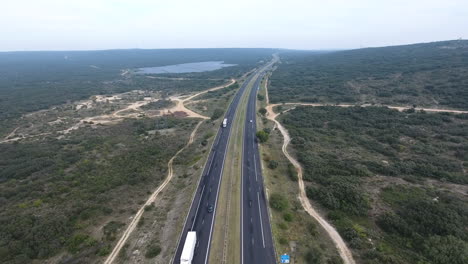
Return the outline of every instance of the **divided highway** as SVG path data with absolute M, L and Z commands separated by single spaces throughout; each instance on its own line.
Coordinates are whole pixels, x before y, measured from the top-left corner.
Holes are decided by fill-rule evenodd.
M 247 106 L 246 119 L 244 130 L 242 173 L 241 216 L 241 259 L 243 264 L 266 263 L 264 264 L 276 263 L 274 244 L 273 242 L 266 196 L 264 189 L 260 157 L 257 143 L 256 142 L 256 102 L 257 92 L 266 70 L 270 67 L 268 66 L 260 74 L 251 90 Z
M 177 246 L 176 253 L 173 259 L 172 263 L 179 264 L 181 255 L 187 235 L 187 231 L 196 231 L 197 239 L 197 243 L 192 263 L 197 264 L 208 263 L 210 249 L 210 245 L 213 229 L 219 190 L 226 152 L 230 136 L 232 123 L 240 100 L 246 88 L 256 74 L 255 72 L 246 80 L 236 94 L 227 111 L 225 117 L 228 121 L 226 127 L 219 129 L 214 142 L 206 164 L 195 195 L 192 201 L 191 207 L 185 223 L 184 228 Z M 213 205 L 213 211 L 209 212 L 208 207 Z
M 241 221 L 241 247 L 242 263 L 249 264 L 260 263 L 264 264 L 275 263 L 275 255 L 265 194 L 263 190 L 263 182 L 258 147 L 255 141 L 256 126 L 255 115 L 256 92 L 265 73 L 276 61 L 276 57 L 272 62 L 251 74 L 244 82 L 232 101 L 224 118 L 228 119 L 227 126 L 219 128 L 200 180 L 182 231 L 172 263 L 179 264 L 188 231 L 195 231 L 197 238 L 192 264 L 208 264 L 212 236 L 220 186 L 225 159 L 231 133 L 232 124 L 240 101 L 244 93 L 252 82 L 255 82 L 250 94 L 247 109 L 247 124 L 244 129 L 242 177 L 242 189 L 241 204 L 242 208 Z

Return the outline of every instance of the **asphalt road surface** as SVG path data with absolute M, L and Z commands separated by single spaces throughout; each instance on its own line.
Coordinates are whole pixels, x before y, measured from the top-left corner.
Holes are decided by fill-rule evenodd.
M 210 244 L 212 236 L 220 183 L 229 139 L 230 138 L 231 126 L 240 100 L 247 86 L 256 74 L 254 72 L 243 84 L 231 103 L 224 118 L 228 120 L 226 128 L 220 128 L 217 134 L 201 178 L 182 232 L 173 261 L 174 264 L 179 264 L 182 251 L 188 231 L 196 231 L 197 237 L 197 243 L 192 263 L 197 264 L 208 263 L 210 248 Z M 209 205 L 213 206 L 214 211 L 210 213 L 207 209 Z
M 241 256 L 243 264 L 255 264 L 260 263 L 265 264 L 276 263 L 274 246 L 270 226 L 270 222 L 265 191 L 264 190 L 260 158 L 258 147 L 256 140 L 256 98 L 259 87 L 265 71 L 262 71 L 257 79 L 249 96 L 247 108 L 244 132 L 242 180 L 241 211 Z

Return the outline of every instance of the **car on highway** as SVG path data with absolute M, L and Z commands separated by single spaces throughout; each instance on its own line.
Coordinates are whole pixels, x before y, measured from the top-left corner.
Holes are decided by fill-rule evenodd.
M 207 207 L 207 209 L 208 213 L 212 213 L 214 210 L 214 209 L 213 205 L 209 204 Z
M 250 123 L 254 122 L 252 121 L 254 120 L 250 120 Z

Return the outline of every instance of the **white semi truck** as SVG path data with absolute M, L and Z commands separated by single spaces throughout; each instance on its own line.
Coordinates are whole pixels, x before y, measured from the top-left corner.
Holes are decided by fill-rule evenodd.
M 183 249 L 180 260 L 180 264 L 191 264 L 193 258 L 196 245 L 197 242 L 196 233 L 195 231 L 188 231 L 187 235 Z
M 223 127 L 225 128 L 227 125 L 227 119 L 226 117 L 223 121 L 222 126 Z

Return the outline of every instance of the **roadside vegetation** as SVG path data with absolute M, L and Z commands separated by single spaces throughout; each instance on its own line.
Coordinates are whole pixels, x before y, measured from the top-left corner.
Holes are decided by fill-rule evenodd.
M 286 253 L 291 256 L 293 263 L 343 263 L 333 243 L 326 233 L 320 226 L 302 207 L 298 198 L 299 188 L 297 182 L 297 172 L 282 152 L 283 137 L 277 129 L 273 129 L 275 124 L 264 117 L 265 113 L 259 112 L 257 115 L 257 123 L 259 131 L 268 135 L 268 140 L 260 144 L 260 151 L 263 169 L 264 182 L 269 202 L 269 208 L 271 215 L 271 225 L 276 252 L 279 255 Z M 265 81 L 263 82 L 257 98 L 267 98 L 265 91 Z M 257 100 L 257 109 L 265 109 L 266 105 L 266 100 Z
M 1 54 L 0 68 L 8 70 L 0 78 L 0 133 L 2 140 L 0 144 L 0 263 L 47 262 L 101 263 L 108 256 L 137 212 L 168 175 L 168 162 L 189 140 L 189 136 L 201 119 L 189 117 L 207 118 L 187 110 L 184 105 L 192 101 L 185 96 L 213 87 L 219 90 L 206 92 L 204 100 L 209 103 L 203 114 L 213 115 L 226 107 L 239 85 L 221 87 L 227 83 L 234 83 L 231 77 L 240 76 L 269 56 L 270 50 L 227 50 L 141 51 L 134 53 L 122 51 L 86 52 L 30 53 Z M 173 163 L 174 176 L 153 203 L 144 206 L 144 211 L 135 228 L 120 251 L 116 261 L 123 263 L 134 262 L 145 263 L 157 261 L 169 262 L 176 246 L 178 235 L 184 223 L 184 214 L 188 209 L 193 192 L 220 121 L 219 114 L 210 121 L 204 121 L 191 144 L 177 156 Z M 222 60 L 238 65 L 213 72 L 149 76 L 133 74 L 131 68 L 165 65 L 200 60 Z M 39 71 L 44 63 L 56 71 Z
M 174 255 L 178 240 L 185 221 L 185 215 L 188 211 L 191 204 L 192 195 L 195 191 L 209 152 L 215 134 L 219 126 L 209 121 L 203 121 L 196 134 L 193 143 L 188 146 L 185 150 L 178 154 L 173 164 L 173 177 L 157 198 L 154 203 L 146 207 L 141 219 L 136 228 L 131 234 L 113 263 L 169 263 Z
M 468 92 L 466 88 L 468 84 L 468 40 L 456 40 L 412 45 L 362 49 L 324 53 L 310 52 L 285 52 L 280 54 L 282 62 L 271 77 L 271 85 L 269 89 L 271 103 L 294 102 L 328 103 L 377 104 L 435 107 L 445 108 L 468 109 Z
M 160 183 L 167 173 L 167 162 L 186 142 L 190 133 L 197 121 L 166 117 L 152 119 L 128 120 L 114 126 L 95 129 L 82 129 L 74 133 L 66 140 L 50 138 L 40 141 L 20 142 L 12 144 L 0 144 L 1 161 L 0 186 L 0 262 L 5 263 L 27 262 L 36 259 L 46 259 L 60 253 L 62 260 L 70 260 L 108 254 L 110 247 L 127 218 L 134 214 L 134 208 L 144 201 L 143 197 Z
M 334 225 L 362 263 L 466 263 L 468 239 L 464 231 L 468 225 L 467 202 L 468 182 L 466 172 L 468 165 L 468 118 L 466 114 L 459 115 L 446 113 L 431 114 L 411 111 L 400 112 L 382 107 L 358 107 L 344 108 L 331 107 L 298 107 L 282 115 L 279 120 L 287 127 L 292 139 L 291 143 L 304 170 L 304 178 L 307 182 L 307 195 Z

